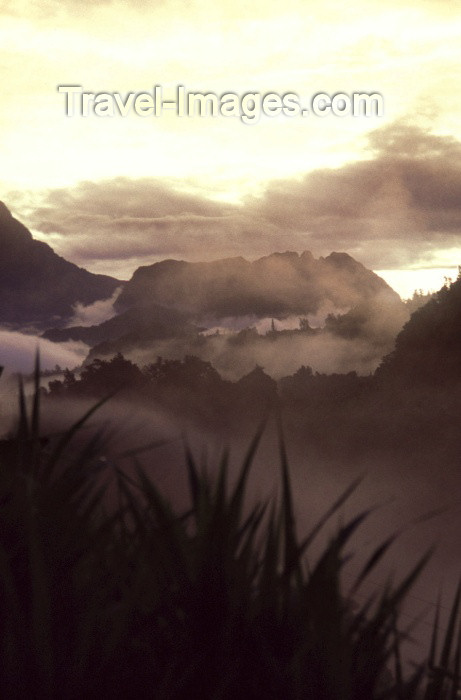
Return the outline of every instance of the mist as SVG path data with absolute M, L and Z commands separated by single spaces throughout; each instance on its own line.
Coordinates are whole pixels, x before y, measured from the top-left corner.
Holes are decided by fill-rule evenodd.
M 188 354 L 210 362 L 223 378 L 235 381 L 252 371 L 256 365 L 262 367 L 266 373 L 275 379 L 294 373 L 301 365 L 309 365 L 315 372 L 326 373 L 345 373 L 354 371 L 366 375 L 372 373 L 379 364 L 385 351 L 392 349 L 392 345 L 376 346 L 366 340 L 349 340 L 336 337 L 328 333 L 312 337 L 304 337 L 300 334 L 294 337 L 281 337 L 275 340 L 269 340 L 264 336 L 251 331 L 243 332 L 252 335 L 241 340 L 238 335 L 207 336 L 204 342 L 197 341 L 185 346 L 181 340 L 160 341 L 150 344 L 148 348 L 137 347 L 123 352 L 124 356 L 140 366 L 144 366 L 153 362 L 159 357 L 166 359 L 181 359 Z M 104 357 L 103 353 L 97 353 L 98 357 Z
M 410 595 L 403 611 L 403 621 L 410 623 L 423 612 L 423 621 L 414 633 L 415 645 L 409 648 L 410 658 L 422 657 L 427 646 L 439 586 L 443 583 L 442 606 L 448 606 L 459 576 L 459 531 L 461 527 L 461 477 L 454 461 L 447 459 L 446 451 L 438 447 L 422 456 L 422 451 L 375 454 L 363 452 L 362 457 L 352 460 L 346 456 L 328 457 L 312 452 L 312 441 L 308 431 L 294 435 L 286 416 L 281 416 L 286 429 L 288 453 L 299 537 L 307 533 L 344 489 L 358 476 L 364 477 L 355 493 L 328 526 L 313 551 L 315 555 L 341 522 L 363 510 L 372 510 L 347 550 L 354 556 L 344 569 L 343 584 L 346 591 L 351 584 L 354 576 L 376 545 L 392 533 L 400 532 L 396 541 L 371 581 L 356 595 L 360 601 L 373 592 L 378 592 L 393 571 L 396 579 L 402 578 L 433 543 L 437 548 Z M 133 459 L 122 456 L 125 451 L 144 447 L 153 442 L 162 443 L 159 447 L 141 452 L 138 459 L 174 506 L 180 510 L 187 506 L 187 482 L 184 457 L 185 445 L 189 445 L 199 460 L 206 454 L 209 468 L 214 474 L 224 447 L 230 446 L 230 480 L 235 480 L 251 438 L 256 430 L 256 421 L 241 420 L 235 432 L 208 429 L 202 424 L 198 415 L 181 414 L 154 403 L 149 407 L 144 403 L 119 398 L 110 400 L 91 419 L 72 444 L 71 453 L 75 458 L 94 434 L 99 434 L 100 452 L 109 475 L 115 463 L 131 471 Z M 274 416 L 269 416 L 250 479 L 247 504 L 280 494 L 280 470 L 278 437 Z M 63 400 L 42 402 L 42 435 L 58 435 L 94 404 L 94 400 Z M 15 409 L 5 405 L 5 392 L 0 397 L 0 419 L 9 415 L 9 428 L 14 427 Z M 360 424 L 363 407 L 357 404 L 357 409 L 348 410 L 347 425 Z M 344 428 L 333 422 L 325 427 L 333 444 Z M 415 522 L 433 509 L 446 509 L 443 513 L 427 521 Z M 17 390 L 2 377 L 0 384 L 13 400 Z M 444 465 L 443 471 L 434 472 L 434 465 Z M 446 622 L 446 611 L 442 608 L 442 627 Z M 33 362 L 33 351 L 29 358 L 29 371 Z
M 4 368 L 6 374 L 18 372 L 29 374 L 33 371 L 36 352 L 39 348 L 40 356 L 40 365 L 42 370 L 52 370 L 58 365 L 62 368 L 74 368 L 82 363 L 88 351 L 88 346 L 80 342 L 53 343 L 35 335 L 27 335 L 16 331 L 0 330 L 0 363 Z
M 114 317 L 117 313 L 114 307 L 114 304 L 122 291 L 122 287 L 117 287 L 111 297 L 107 299 L 98 300 L 91 304 L 87 305 L 78 302 L 73 305 L 74 314 L 69 320 L 66 325 L 67 329 L 74 326 L 88 327 L 100 324 Z
M 341 373 L 356 372 L 364 376 L 374 372 L 385 355 L 393 350 L 395 339 L 409 315 L 405 307 L 386 303 L 386 298 L 378 297 L 375 303 L 344 313 L 331 314 L 339 310 L 330 303 L 322 305 L 317 313 L 306 316 L 309 326 L 306 331 L 300 330 L 300 316 L 289 315 L 280 319 L 251 316 L 229 317 L 219 320 L 218 326 L 215 319 L 205 318 L 208 328 L 198 335 L 145 341 L 129 337 L 95 347 L 90 353 L 89 360 L 96 357 L 108 358 L 118 351 L 141 367 L 152 363 L 159 357 L 167 359 L 182 359 L 187 355 L 196 356 L 211 363 L 223 378 L 234 381 L 251 372 L 256 365 L 263 367 L 266 373 L 275 379 L 294 373 L 303 365 L 308 365 L 317 373 Z
M 307 432 L 298 441 L 287 435 L 287 449 L 292 481 L 297 528 L 300 537 L 307 534 L 338 496 L 359 476 L 362 480 L 355 492 L 326 528 L 310 554 L 318 555 L 331 534 L 347 519 L 363 511 L 371 511 L 347 549 L 352 558 L 345 567 L 342 580 L 345 591 L 351 586 L 354 576 L 378 544 L 391 534 L 398 533 L 397 539 L 371 578 L 355 596 L 361 602 L 374 592 L 379 594 L 389 577 L 400 580 L 434 544 L 435 550 L 411 592 L 403 609 L 402 623 L 410 625 L 422 614 L 422 620 L 413 633 L 414 643 L 408 645 L 409 658 L 421 658 L 427 650 L 439 587 L 443 587 L 441 618 L 442 629 L 446 624 L 447 611 L 461 572 L 459 562 L 459 533 L 461 526 L 461 477 L 457 468 L 448 466 L 443 473 L 434 473 L 434 464 L 447 463 L 443 450 L 435 451 L 421 459 L 421 454 L 369 456 L 355 460 L 312 457 L 310 436 Z M 101 452 L 110 471 L 112 464 L 118 464 L 131 473 L 133 460 L 119 457 L 124 451 L 142 447 L 153 441 L 163 443 L 157 448 L 140 453 L 138 459 L 174 507 L 182 511 L 188 504 L 188 489 L 184 455 L 186 443 L 200 462 L 205 459 L 211 474 L 215 474 L 223 449 L 230 447 L 230 481 L 234 482 L 257 425 L 251 421 L 232 435 L 204 428 L 196 417 L 175 415 L 159 406 L 148 408 L 140 403 L 113 399 L 93 416 L 88 427 L 80 434 L 79 443 L 72 448 L 76 453 L 96 431 L 101 434 Z M 280 493 L 279 437 L 273 415 L 268 420 L 252 469 L 246 503 L 247 507 L 256 501 L 273 497 Z M 65 429 L 68 423 L 78 419 L 92 403 L 84 401 L 60 401 L 55 404 L 44 403 L 43 431 L 51 433 Z M 443 510 L 440 514 L 425 520 L 424 516 L 437 509 Z M 335 441 L 336 425 L 331 425 L 331 441 Z M 359 410 L 354 420 L 359 420 Z

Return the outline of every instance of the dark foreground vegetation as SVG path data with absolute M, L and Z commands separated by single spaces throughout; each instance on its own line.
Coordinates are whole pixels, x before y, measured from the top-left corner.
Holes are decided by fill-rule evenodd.
M 39 419 L 40 409 L 39 373 L 37 369 L 30 419 L 21 393 L 17 436 L 1 443 L 0 501 L 0 693 L 4 698 L 143 698 L 192 700 L 250 698 L 341 700 L 432 698 L 456 698 L 459 685 L 458 595 L 443 640 L 437 640 L 437 621 L 426 664 L 402 668 L 400 651 L 403 635 L 398 609 L 426 561 L 422 559 L 399 584 L 379 591 L 359 608 L 352 598 L 383 558 L 392 540 L 380 544 L 358 575 L 350 595 L 341 592 L 341 570 L 357 529 L 367 526 L 367 511 L 340 525 L 315 561 L 305 564 L 311 545 L 354 490 L 356 483 L 344 492 L 303 540 L 297 538 L 284 440 L 280 438 L 281 498 L 267 503 L 245 503 L 248 477 L 261 432 L 253 440 L 236 479 L 228 479 L 226 454 L 212 474 L 186 450 L 184 478 L 189 482 L 190 503 L 184 512 L 175 512 L 133 455 L 131 467 L 102 461 L 97 438 L 89 439 L 77 453 L 71 443 L 92 411 L 63 435 L 49 441 L 40 437 Z

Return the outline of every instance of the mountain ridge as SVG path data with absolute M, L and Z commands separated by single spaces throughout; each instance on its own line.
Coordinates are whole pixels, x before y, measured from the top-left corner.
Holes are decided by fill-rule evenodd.
M 170 259 L 139 267 L 125 285 L 115 305 L 119 311 L 148 302 L 172 307 L 200 315 L 213 315 L 218 318 L 249 315 L 281 317 L 292 314 L 316 313 L 323 301 L 328 300 L 336 307 L 350 307 L 381 294 L 397 304 L 401 301 L 399 296 L 384 280 L 346 253 L 333 252 L 329 256 L 316 259 L 309 250 L 302 253 L 287 251 L 280 253 L 274 253 L 251 262 L 240 256 L 204 262 L 189 262 Z
M 19 221 L 15 219 L 4 202 L 0 202 L 0 323 L 16 327 L 28 325 L 43 328 L 52 325 L 62 325 L 73 316 L 75 303 L 88 305 L 100 300 L 110 298 L 117 287 L 122 284 L 118 279 L 104 275 L 96 275 L 68 261 L 56 254 L 48 244 L 34 239 L 30 231 Z
M 219 327 L 221 321 L 228 319 L 236 330 L 266 318 L 284 319 L 319 314 L 328 320 L 328 331 L 346 338 L 384 336 L 386 342 L 402 326 L 404 310 L 400 297 L 386 282 L 347 253 L 335 252 L 316 259 L 310 250 L 299 253 L 293 251 L 275 252 L 252 261 L 236 256 L 209 261 L 191 262 L 171 258 L 137 268 L 129 281 L 122 283 L 111 277 L 93 274 L 60 257 L 45 243 L 34 240 L 30 231 L 14 218 L 4 203 L 0 201 L 0 323 L 20 326 L 32 325 L 51 341 L 80 340 L 93 347 L 125 339 L 130 345 L 168 338 L 188 338 L 208 329 Z M 90 327 L 69 325 L 77 302 L 84 305 L 110 298 L 117 286 L 122 286 L 121 293 L 114 303 L 115 317 Z M 392 328 L 387 327 L 392 316 Z

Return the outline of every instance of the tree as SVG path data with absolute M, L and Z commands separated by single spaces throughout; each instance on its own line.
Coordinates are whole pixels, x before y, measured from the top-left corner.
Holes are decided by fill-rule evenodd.
M 79 387 L 85 393 L 101 396 L 105 394 L 109 394 L 115 390 L 122 389 L 134 389 L 145 383 L 145 378 L 140 369 L 132 362 L 124 358 L 121 353 L 117 353 L 110 361 L 101 360 L 100 358 L 95 358 L 92 363 L 86 366 L 82 372 Z

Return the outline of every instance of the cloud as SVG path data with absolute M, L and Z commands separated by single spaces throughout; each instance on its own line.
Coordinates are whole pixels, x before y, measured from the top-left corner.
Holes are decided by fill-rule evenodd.
M 240 205 L 216 201 L 191 191 L 191 184 L 171 179 L 147 178 L 130 179 L 121 177 L 95 182 L 84 182 L 73 188 L 52 189 L 41 194 L 41 200 L 26 207 L 18 200 L 19 207 L 25 210 L 28 223 L 62 255 L 95 271 L 112 266 L 115 273 L 124 268 L 127 275 L 140 265 L 171 257 L 197 260 L 244 254 L 249 258 L 287 249 L 312 250 L 316 255 L 345 250 L 372 269 L 430 265 L 441 251 L 455 249 L 460 245 L 461 225 L 461 143 L 451 137 L 435 134 L 424 128 L 400 121 L 375 131 L 369 137 L 369 159 L 350 163 L 340 168 L 313 170 L 300 179 L 285 179 L 269 182 L 261 197 L 250 197 Z
M 77 0 L 65 0 L 58 5 L 54 0 L 15 0 L 3 0 L 0 4 L 0 15 L 20 16 L 26 13 L 34 19 L 40 18 L 44 18 L 48 19 L 68 13 L 72 16 L 76 13 L 81 14 L 81 8 L 85 6 L 85 14 L 90 10 L 94 10 L 96 6 L 109 7 L 116 5 L 121 6 L 120 0 L 101 0 L 97 3 L 87 0 L 80 2 Z M 148 4 L 150 0 L 131 0 L 128 4 L 134 8 L 140 10 Z
M 261 199 L 253 199 L 247 207 L 273 224 L 293 231 L 306 230 L 314 248 L 321 246 L 346 250 L 370 267 L 378 267 L 408 265 L 430 257 L 434 251 L 459 245 L 461 232 L 461 143 L 450 137 L 434 135 L 423 129 L 401 121 L 370 134 L 370 159 L 350 164 L 335 170 L 318 170 L 307 174 L 302 180 L 294 182 L 286 180 L 271 183 Z
M 250 253 L 262 254 L 283 248 L 286 243 L 284 233 L 281 229 L 246 213 L 244 207 L 216 201 L 184 191 L 186 183 L 152 178 L 131 179 L 119 177 L 94 183 L 85 181 L 73 189 L 56 189 L 46 192 L 40 203 L 28 207 L 23 195 L 11 194 L 12 203 L 17 202 L 16 210 L 26 211 L 24 218 L 34 231 L 61 255 L 94 271 L 101 271 L 100 265 L 110 261 L 113 271 L 123 269 L 127 277 L 137 266 L 170 257 L 177 257 L 197 260 L 218 258 L 239 253 L 245 248 L 245 241 L 250 242 Z M 298 249 L 304 247 L 304 236 L 295 236 Z
M 40 354 L 40 364 L 42 369 L 53 369 L 57 365 L 63 368 L 71 369 L 81 364 L 89 348 L 82 343 L 55 343 L 30 335 L 0 329 L 0 365 L 4 367 L 7 375 L 15 372 L 28 373 L 33 371 L 36 349 L 39 348 Z
M 370 316 L 364 323 L 360 337 L 354 338 L 341 337 L 325 330 L 315 335 L 305 333 L 279 334 L 273 337 L 266 337 L 265 333 L 271 326 L 272 318 L 256 319 L 252 327 L 259 327 L 260 335 L 250 330 L 239 335 L 229 333 L 229 326 L 238 327 L 248 318 L 229 319 L 218 330 L 217 326 L 210 331 L 220 330 L 219 335 L 208 334 L 198 339 L 165 339 L 135 343 L 118 341 L 109 348 L 102 346 L 93 350 L 93 357 L 109 357 L 114 355 L 116 349 L 120 349 L 125 356 L 141 366 L 154 362 L 158 356 L 171 359 L 182 359 L 186 355 L 193 355 L 210 362 L 224 378 L 234 381 L 253 370 L 256 364 L 262 366 L 266 372 L 276 379 L 292 374 L 302 365 L 310 365 L 314 371 L 329 373 L 355 371 L 364 375 L 374 372 L 383 356 L 393 349 L 395 336 L 407 318 L 390 307 L 381 306 L 382 315 L 375 318 Z M 299 327 L 299 317 L 276 322 L 276 329 L 281 331 L 284 326 Z
M 118 287 L 110 298 L 96 301 L 88 306 L 78 302 L 74 305 L 74 316 L 67 322 L 67 327 L 79 326 L 88 327 L 100 324 L 110 319 L 116 315 L 114 307 L 114 303 L 120 294 L 122 288 Z

